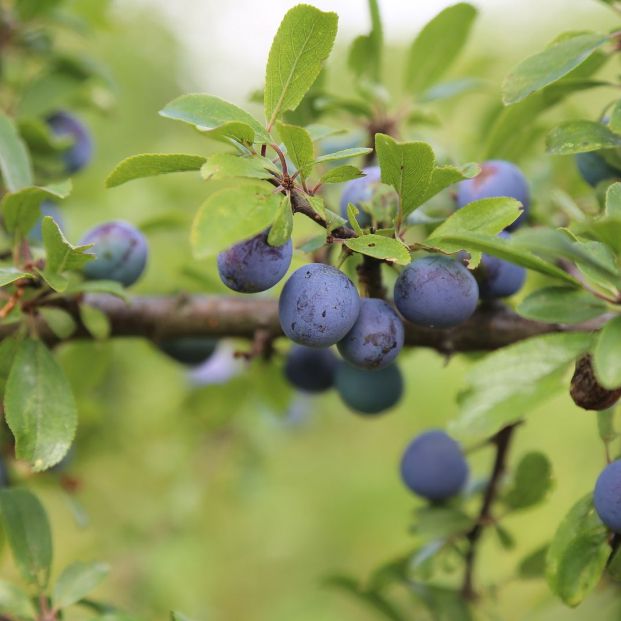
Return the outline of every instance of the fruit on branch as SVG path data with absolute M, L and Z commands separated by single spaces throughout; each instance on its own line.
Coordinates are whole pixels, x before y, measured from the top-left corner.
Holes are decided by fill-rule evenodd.
M 281 246 L 275 247 L 268 244 L 267 240 L 269 231 L 265 231 L 249 239 L 241 242 L 220 253 L 217 258 L 218 272 L 223 283 L 229 288 L 235 291 L 245 293 L 254 293 L 264 291 L 274 286 L 284 277 L 291 263 L 293 249 L 291 239 Z
M 584 181 L 593 187 L 595 187 L 600 183 L 607 180 L 617 180 L 621 179 L 621 170 L 617 169 L 607 162 L 601 154 L 597 152 L 587 152 L 585 153 L 578 153 L 575 158 L 576 165 L 580 174 Z
M 574 402 L 577 406 L 587 410 L 593 410 L 598 411 L 607 409 L 615 404 L 621 397 L 621 388 L 611 390 L 607 389 L 600 385 L 596 378 L 592 363 L 592 359 L 590 355 L 586 355 L 579 359 L 576 363 L 575 371 L 570 384 L 570 394 Z
M 47 118 L 47 122 L 54 134 L 59 137 L 64 138 L 70 138 L 73 142 L 64 153 L 63 156 L 66 172 L 70 174 L 78 172 L 86 166 L 92 158 L 93 148 L 92 142 L 89 131 L 85 125 L 73 115 L 64 111 L 60 111 L 51 115 Z
M 465 266 L 458 261 L 443 255 L 430 255 L 411 262 L 401 273 L 397 279 L 394 289 L 394 301 L 399 311 L 406 319 L 419 326 L 438 328 L 447 328 L 459 325 L 468 319 L 476 309 L 479 296 L 479 289 L 475 278 Z
M 433 502 L 444 501 L 458 494 L 464 486 L 468 477 L 468 465 L 465 459 L 460 445 L 442 430 L 430 430 L 417 436 L 407 447 L 403 455 L 400 468 L 403 481 L 414 493 Z
M 385 367 L 392 363 L 402 349 L 404 341 L 404 328 L 401 320 L 393 308 L 384 300 L 372 298 L 362 298 L 360 308 L 360 313 L 353 327 L 337 345 L 339 351 L 345 360 L 355 366 L 370 369 Z
M 475 276 L 477 280 L 481 299 L 491 299 L 508 297 L 518 292 L 522 287 L 526 278 L 526 271 L 523 267 L 491 255 L 483 254 L 479 265 L 475 271 Z M 498 236 L 506 238 L 510 237 L 509 233 L 503 232 Z
M 163 340 L 158 343 L 159 349 L 173 359 L 185 365 L 192 366 L 197 366 L 207 361 L 212 355 L 217 347 L 218 341 L 214 338 L 202 336 L 189 336 Z
M 338 359 L 330 349 L 317 349 L 295 344 L 287 354 L 284 369 L 285 376 L 291 385 L 301 391 L 311 393 L 320 393 L 333 388 Z
M 381 369 L 371 370 L 361 369 L 344 362 L 338 365 L 335 380 L 335 386 L 339 395 L 344 403 L 351 409 L 359 413 L 372 415 L 384 412 L 395 406 L 402 397 L 404 385 L 402 374 L 398 366 L 394 363 Z
M 40 208 L 41 216 L 37 221 L 28 234 L 28 240 L 35 244 L 42 244 L 42 224 L 44 216 L 51 216 L 58 225 L 61 230 L 64 230 L 64 220 L 59 207 L 52 201 L 47 200 L 42 203 Z
M 129 223 L 121 221 L 112 221 L 98 226 L 90 230 L 82 239 L 81 244 L 95 244 L 91 250 L 97 257 L 85 265 L 84 274 L 89 280 L 114 280 L 126 286 L 130 286 L 138 280 L 144 271 L 147 260 L 148 248 L 146 239 L 139 230 Z
M 608 528 L 617 533 L 621 533 L 621 461 L 617 460 L 607 465 L 598 477 L 595 487 L 593 500 L 595 508 L 601 520 Z
M 510 197 L 514 198 L 522 203 L 524 211 L 517 220 L 507 227 L 507 230 L 513 230 L 519 227 L 526 220 L 530 204 L 530 194 L 527 180 L 519 168 L 513 163 L 502 160 L 488 160 L 481 165 L 481 171 L 476 177 L 462 181 L 457 185 L 457 207 L 461 208 L 472 202 L 483 198 L 500 197 Z
M 310 263 L 295 271 L 286 282 L 279 299 L 279 315 L 281 326 L 285 335 L 295 342 L 312 347 L 326 347 L 336 344 L 350 331 L 359 315 L 360 307 L 360 299 L 355 286 L 346 275 L 334 267 L 319 263 Z

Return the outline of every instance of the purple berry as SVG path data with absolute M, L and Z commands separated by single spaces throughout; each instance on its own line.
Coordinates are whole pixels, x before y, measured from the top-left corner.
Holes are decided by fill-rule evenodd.
M 330 349 L 321 349 L 311 348 L 295 344 L 290 350 L 287 356 L 284 369 L 285 376 L 292 386 L 301 391 L 311 393 L 320 393 L 328 390 L 333 387 L 335 372 L 339 361 Z
M 53 114 L 47 118 L 47 122 L 55 135 L 59 137 L 68 137 L 72 139 L 72 144 L 64 153 L 64 160 L 67 173 L 74 173 L 84 168 L 90 161 L 92 157 L 93 146 L 89 131 L 84 124 L 74 116 L 64 111 L 60 111 Z
M 264 291 L 276 285 L 283 277 L 289 268 L 291 262 L 293 249 L 291 239 L 281 246 L 275 247 L 267 244 L 268 231 L 265 231 L 247 240 L 243 241 L 220 253 L 217 258 L 218 270 L 222 282 L 229 288 L 235 291 L 245 293 L 254 293 Z

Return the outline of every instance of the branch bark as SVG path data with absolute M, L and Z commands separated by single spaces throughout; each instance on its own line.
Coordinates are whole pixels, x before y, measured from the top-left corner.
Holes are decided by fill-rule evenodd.
M 84 301 L 105 313 L 110 323 L 112 337 L 140 337 L 155 341 L 160 339 L 187 336 L 235 337 L 254 339 L 258 330 L 277 338 L 282 335 L 278 314 L 277 300 L 253 296 L 244 297 L 195 295 L 167 296 L 137 296 L 126 302 L 108 295 L 87 295 Z M 571 326 L 547 324 L 524 319 L 504 305 L 481 307 L 465 324 L 446 330 L 420 328 L 405 322 L 406 345 L 431 348 L 445 354 L 494 350 L 524 339 L 552 332 L 596 329 L 601 322 Z M 79 318 L 77 300 L 55 301 L 71 314 L 79 326 L 73 338 L 90 338 Z M 58 342 L 42 319 L 38 317 L 36 327 L 40 336 L 51 344 Z M 0 325 L 0 339 L 12 334 L 16 325 Z

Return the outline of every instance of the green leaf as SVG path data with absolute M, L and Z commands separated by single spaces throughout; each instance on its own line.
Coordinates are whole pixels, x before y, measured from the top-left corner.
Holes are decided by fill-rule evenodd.
M 621 350 L 621 317 L 617 316 L 606 324 L 597 337 L 593 354 L 593 363 L 596 376 L 600 384 L 606 388 L 613 389 L 621 387 L 621 357 L 619 353 Z
M 60 292 L 64 291 L 68 285 L 68 281 L 63 273 L 70 270 L 78 270 L 96 256 L 87 252 L 93 245 L 74 246 L 67 241 L 59 227 L 52 217 L 47 216 L 43 218 L 42 229 L 43 242 L 46 252 L 46 260 L 45 269 L 39 272 L 51 288 Z
M 440 238 L 434 239 L 434 246 L 441 249 L 445 246 L 452 249 L 458 247 L 469 252 L 480 251 L 492 255 L 551 277 L 556 278 L 577 287 L 580 286 L 577 280 L 558 267 L 539 258 L 527 249 L 522 247 L 513 239 L 508 239 L 470 232 L 449 233 Z
M 466 532 L 472 527 L 474 520 L 461 510 L 453 507 L 428 505 L 417 509 L 415 513 L 412 529 L 415 535 L 424 540 L 431 540 L 448 539 Z
M 568 121 L 556 127 L 549 132 L 546 139 L 547 152 L 553 155 L 564 155 L 594 151 L 602 149 L 616 148 L 621 146 L 621 136 L 612 132 L 603 124 L 596 122 L 584 120 L 578 121 Z
M 71 315 L 66 311 L 60 308 L 49 306 L 43 306 L 38 309 L 40 314 L 48 326 L 55 336 L 62 340 L 69 338 L 74 333 L 77 328 L 77 324 Z
M 357 77 L 366 76 L 376 83 L 380 83 L 381 73 L 383 38 L 383 30 L 379 8 L 377 0 L 368 0 L 369 7 L 371 18 L 371 32 L 367 35 L 363 35 L 356 37 L 352 43 L 348 56 L 348 65 Z
M 402 265 L 406 265 L 410 263 L 411 259 L 409 250 L 403 243 L 395 239 L 376 234 L 368 234 L 355 238 L 348 239 L 344 242 L 347 247 L 356 252 L 379 259 L 382 259 Z
M 530 507 L 542 501 L 549 491 L 552 485 L 552 470 L 550 462 L 544 453 L 537 452 L 528 452 L 519 462 L 515 473 L 512 486 L 503 499 L 506 504 L 513 509 L 522 509 Z
M 442 82 L 432 86 L 423 92 L 418 98 L 419 103 L 427 103 L 445 100 L 452 98 L 471 91 L 482 90 L 487 86 L 487 81 L 477 78 L 466 77 Z M 411 114 L 408 119 L 409 123 L 413 121 Z M 429 122 L 434 117 L 427 117 Z
M 353 147 L 320 156 L 315 161 L 315 163 L 329 162 L 334 161 L 352 159 L 352 158 L 362 156 L 372 152 L 373 149 L 365 147 Z
M 609 113 L 608 127 L 614 132 L 618 134 L 621 133 L 621 100 L 617 100 L 611 109 Z
M 480 167 L 476 164 L 467 164 L 460 167 L 449 165 L 441 166 L 437 166 L 433 169 L 429 186 L 423 199 L 420 200 L 421 204 L 426 202 L 443 190 L 460 181 L 475 177 L 480 173 Z
M 94 338 L 98 340 L 104 340 L 109 337 L 111 328 L 109 320 L 107 316 L 104 312 L 97 308 L 88 304 L 80 304 L 79 309 L 80 319 L 83 325 Z
M 50 528 L 46 512 L 39 500 L 29 491 L 23 488 L 0 489 L 0 514 L 6 536 L 16 563 L 25 581 L 41 592 L 45 589 L 49 581 L 52 558 L 52 541 Z
M 27 593 L 16 586 L 4 581 L 0 581 L 0 609 L 6 614 L 18 618 L 34 619 L 36 615 L 32 602 Z
M 616 182 L 607 187 L 605 202 L 605 216 L 609 218 L 621 218 L 621 182 Z
M 18 133 L 14 123 L 8 116 L 0 112 L 0 170 L 6 189 L 10 192 L 14 192 L 33 185 L 33 177 L 29 155 L 27 150 L 23 142 Z
M 423 142 L 413 142 L 399 143 L 389 136 L 377 133 L 375 137 L 376 151 L 382 175 L 382 182 L 393 186 L 400 196 L 402 213 L 405 217 L 425 201 L 431 182 L 435 160 L 434 154 L 430 146 Z
M 284 245 L 291 237 L 293 226 L 293 214 L 289 195 L 284 195 L 281 199 L 280 205 L 276 216 L 268 234 L 268 244 L 275 247 Z
M 321 11 L 312 6 L 301 4 L 289 9 L 282 21 L 271 46 L 267 64 L 264 97 L 264 107 L 268 128 L 271 128 L 283 112 L 297 108 L 306 93 L 317 79 L 324 62 L 330 54 L 337 32 L 338 16 L 334 13 Z
M 0 287 L 6 286 L 20 279 L 25 278 L 34 278 L 33 274 L 18 269 L 13 267 L 0 267 Z
M 577 324 L 599 316 L 606 312 L 607 308 L 604 302 L 583 290 L 578 290 L 565 287 L 546 287 L 532 293 L 519 304 L 516 310 L 522 316 L 529 319 L 551 323 Z
M 11 336 L 3 339 L 0 343 L 0 397 L 3 397 L 7 380 L 9 376 L 11 369 L 19 343 L 18 337 Z
M 503 84 L 503 100 L 506 105 L 517 103 L 531 94 L 560 79 L 588 59 L 591 54 L 609 40 L 610 36 L 593 33 L 582 33 L 575 36 L 560 40 L 539 53 L 526 59 L 521 63 L 508 75 Z
M 204 156 L 180 154 L 149 153 L 151 154 L 141 154 L 129 157 L 120 162 L 105 180 L 106 187 L 110 188 L 118 186 L 132 180 L 164 174 L 178 172 L 194 171 L 199 170 L 206 160 Z
M 414 41 L 409 51 L 405 75 L 405 86 L 411 93 L 420 94 L 430 86 L 438 82 L 458 56 L 465 44 L 477 13 L 476 9 L 472 5 L 465 3 L 458 3 L 443 10 L 424 27 Z M 437 44 L 441 41 L 442 45 Z
M 171 611 L 171 621 L 191 621 L 191 619 L 187 616 L 182 613 L 175 611 Z
M 108 565 L 101 563 L 90 563 L 76 562 L 65 568 L 59 577 L 54 587 L 53 596 L 53 604 L 56 609 L 63 609 L 80 601 L 101 583 L 105 579 L 109 572 Z
M 78 293 L 103 293 L 112 295 L 125 301 L 129 301 L 129 296 L 122 284 L 116 281 L 102 280 L 93 280 L 91 281 L 70 281 L 64 293 L 68 295 Z
M 354 179 L 363 177 L 366 175 L 358 168 L 351 165 L 342 165 L 330 170 L 322 176 L 320 180 L 322 184 L 331 183 L 342 183 Z
M 569 365 L 589 349 L 593 340 L 590 333 L 575 333 L 551 334 L 531 338 L 495 351 L 473 366 L 468 374 L 468 390 L 464 393 L 460 403 L 460 415 L 450 428 L 451 432 L 462 439 L 477 439 L 491 436 L 503 427 L 520 419 L 536 405 L 542 402 L 563 386 L 562 378 Z
M 610 553 L 610 548 L 607 542 L 608 536 L 607 530 L 597 515 L 592 503 L 592 495 L 588 494 L 575 504 L 559 526 L 548 551 L 546 562 L 546 577 L 551 590 L 568 605 L 574 607 L 580 604 L 583 600 L 597 585 L 603 572 Z
M 271 224 L 280 205 L 281 196 L 275 193 L 273 187 L 267 183 L 253 182 L 223 189 L 211 195 L 200 207 L 193 222 L 191 234 L 191 243 L 195 257 L 199 259 L 213 255 L 240 241 L 256 235 Z
M 549 546 L 546 544 L 523 558 L 518 567 L 518 576 L 522 579 L 536 579 L 545 576 L 546 558 Z
M 75 434 L 77 423 L 77 411 L 71 388 L 61 368 L 45 345 L 39 341 L 25 339 L 19 344 L 6 386 L 4 401 L 7 422 L 15 438 L 17 458 L 29 461 L 35 471 L 42 471 L 58 463 L 66 455 Z
M 279 134 L 287 150 L 287 155 L 294 164 L 299 171 L 303 179 L 312 171 L 312 167 L 314 156 L 314 146 L 310 135 L 307 130 L 299 126 L 278 122 L 277 126 Z
M 40 207 L 44 200 L 64 199 L 69 195 L 72 189 L 72 184 L 70 179 L 60 183 L 43 187 L 27 187 L 15 192 L 5 194 L 0 202 L 5 226 L 8 232 L 12 234 L 18 233 L 24 237 L 31 230 L 41 215 Z
M 272 171 L 276 170 L 270 159 L 259 157 L 244 157 L 227 153 L 218 153 L 208 157 L 201 169 L 201 176 L 206 180 L 217 180 L 235 177 L 262 179 L 269 179 L 272 175 Z
M 160 112 L 161 116 L 187 123 L 206 133 L 211 137 L 218 140 L 231 139 L 244 143 L 251 143 L 255 141 L 265 143 L 272 143 L 269 134 L 257 120 L 244 110 L 220 98 L 204 94 L 188 94 L 179 97 L 168 104 Z
M 522 214 L 522 207 L 520 202 L 512 198 L 504 197 L 478 199 L 457 210 L 438 227 L 433 232 L 426 243 L 433 246 L 434 242 L 452 234 L 458 234 L 465 232 L 483 233 L 493 235 L 498 234 L 517 219 Z M 441 247 L 448 252 L 461 250 L 461 244 L 452 245 L 444 243 Z M 471 257 L 471 265 L 476 266 L 480 259 L 480 253 L 474 253 Z

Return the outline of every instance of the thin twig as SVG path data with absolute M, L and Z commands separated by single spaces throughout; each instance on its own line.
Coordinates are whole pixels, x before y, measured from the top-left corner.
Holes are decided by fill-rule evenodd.
M 500 482 L 505 471 L 508 453 L 513 432 L 520 423 L 516 423 L 507 426 L 500 430 L 490 441 L 496 446 L 496 453 L 491 476 L 484 495 L 478 518 L 475 524 L 467 534 L 468 548 L 465 558 L 465 570 L 462 588 L 462 594 L 465 599 L 470 600 L 477 598 L 473 582 L 475 565 L 477 556 L 478 544 L 485 527 L 493 522 L 492 508 L 498 492 Z

